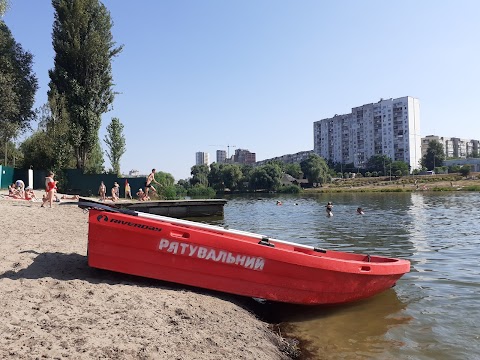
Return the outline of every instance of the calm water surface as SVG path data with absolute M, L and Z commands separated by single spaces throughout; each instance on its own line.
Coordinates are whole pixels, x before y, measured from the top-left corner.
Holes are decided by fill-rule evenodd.
M 224 219 L 216 222 L 231 228 L 259 233 L 271 237 L 329 249 L 383 255 L 411 260 L 411 271 L 399 280 L 396 287 L 370 299 L 348 305 L 332 307 L 303 307 L 279 304 L 264 305 L 276 321 L 283 323 L 286 335 L 303 339 L 310 353 L 309 358 L 324 359 L 480 359 L 480 205 L 480 193 L 413 193 L 321 194 L 312 196 L 272 197 L 264 196 L 230 198 L 226 206 Z M 325 205 L 329 200 L 334 204 L 334 217 L 326 218 Z M 355 209 L 361 205 L 366 213 L 358 216 Z M 281 200 L 284 205 L 276 206 L 276 200 Z

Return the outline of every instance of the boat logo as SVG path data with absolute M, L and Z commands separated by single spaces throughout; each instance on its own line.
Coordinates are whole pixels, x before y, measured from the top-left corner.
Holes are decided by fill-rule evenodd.
M 100 220 L 104 219 L 104 221 L 108 222 L 108 217 L 105 215 L 98 215 L 97 217 L 97 221 L 101 221 Z
M 161 228 L 147 225 L 143 224 L 136 223 L 129 221 L 121 220 L 114 218 L 110 218 L 105 215 L 98 215 L 97 217 L 97 221 L 99 222 L 103 221 L 116 224 L 132 227 L 147 230 L 158 232 L 161 232 L 162 230 Z

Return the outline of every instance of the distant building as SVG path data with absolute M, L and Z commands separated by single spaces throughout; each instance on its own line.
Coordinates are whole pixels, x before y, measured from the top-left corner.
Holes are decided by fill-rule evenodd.
M 314 123 L 314 152 L 327 160 L 340 163 L 354 163 L 355 167 L 364 168 L 368 159 L 375 155 L 385 155 L 395 161 L 403 161 L 410 165 L 411 170 L 419 168 L 419 162 L 421 157 L 420 117 L 419 100 L 408 96 L 402 98 L 382 100 L 376 103 L 366 104 L 358 107 L 354 107 L 350 113 L 320 120 Z
M 299 163 L 305 160 L 310 156 L 308 155 L 314 154 L 314 150 L 311 150 L 307 151 L 303 151 L 293 154 L 289 154 L 280 156 L 273 158 L 263 160 L 255 163 L 256 166 L 264 165 L 269 162 L 272 161 L 280 161 L 286 163 Z
M 244 164 L 254 164 L 256 161 L 256 154 L 244 149 L 237 149 L 236 148 L 234 156 L 233 154 L 233 160 L 235 163 Z
M 140 174 L 138 170 L 133 169 L 129 171 L 129 176 L 132 177 L 136 177 L 140 176 Z
M 209 154 L 205 152 L 196 152 L 196 165 L 209 165 Z
M 224 150 L 216 150 L 216 162 L 219 163 L 225 163 L 227 158 L 227 152 Z
M 479 152 L 479 140 L 467 139 L 463 139 L 452 137 L 450 138 L 431 135 L 422 138 L 422 157 L 426 154 L 429 144 L 433 140 L 437 141 L 443 145 L 446 158 L 466 158 L 470 156 L 473 152 Z
M 480 158 L 469 158 L 467 159 L 457 159 L 445 160 L 443 164 L 443 165 L 448 167 L 456 165 L 461 166 L 467 165 L 470 166 L 472 172 L 480 172 Z

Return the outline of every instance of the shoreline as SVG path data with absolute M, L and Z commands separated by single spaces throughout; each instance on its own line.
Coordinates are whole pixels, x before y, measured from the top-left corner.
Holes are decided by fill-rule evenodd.
M 275 332 L 272 325 L 262 320 L 235 296 L 216 292 L 91 268 L 87 265 L 88 215 L 73 202 L 55 203 L 52 208 L 40 208 L 41 202 L 0 199 L 0 223 L 2 230 L 0 273 L 0 298 L 2 322 L 0 329 L 3 335 L 0 341 L 0 356 L 4 358 L 13 357 L 21 359 L 36 358 L 110 358 L 127 359 L 154 358 L 189 359 L 290 359 L 297 349 L 296 342 L 285 339 Z
M 306 193 L 322 192 L 326 193 L 341 192 L 405 192 L 428 191 L 480 191 L 480 183 L 479 174 L 473 174 L 468 178 L 463 178 L 457 174 L 450 175 L 410 176 L 389 179 L 389 177 L 369 178 L 338 179 L 332 183 L 328 183 L 316 188 L 304 189 Z

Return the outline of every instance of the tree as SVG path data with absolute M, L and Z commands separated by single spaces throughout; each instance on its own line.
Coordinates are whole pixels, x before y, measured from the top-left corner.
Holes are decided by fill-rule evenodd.
M 0 0 L 0 16 L 2 16 L 2 18 L 8 9 L 9 9 L 10 3 L 8 0 Z
M 71 168 L 75 166 L 74 154 L 72 146 L 65 140 L 68 136 L 69 127 L 68 116 L 65 109 L 65 100 L 57 93 L 53 93 L 48 102 L 39 108 L 38 113 L 38 118 L 39 122 L 38 131 L 33 134 L 22 143 L 21 148 L 24 153 L 25 166 L 29 166 L 33 165 L 35 168 L 50 169 L 57 172 L 63 169 Z
M 8 144 L 10 140 L 14 138 L 22 131 L 30 127 L 30 121 L 36 116 L 32 109 L 35 95 L 38 86 L 36 77 L 32 72 L 33 57 L 30 53 L 23 50 L 20 44 L 16 43 L 10 31 L 4 22 L 0 20 L 0 126 L 0 132 L 1 136 L 0 140 L 3 144 L 5 165 L 7 164 L 8 158 Z M 8 4 L 6 1 L 0 1 L 0 15 L 5 12 Z
M 24 158 L 24 166 L 28 167 L 32 166 L 38 169 L 53 169 L 51 158 L 51 155 L 49 151 L 49 141 L 48 136 L 45 132 L 40 130 L 35 132 L 20 144 L 20 149 L 23 154 Z
M 223 170 L 224 164 L 220 164 L 215 162 L 211 164 L 210 165 L 210 170 L 208 176 L 208 181 L 211 187 L 216 190 L 219 191 L 223 191 L 225 187 L 222 170 Z
M 92 149 L 89 156 L 86 160 L 84 171 L 85 173 L 94 174 L 100 174 L 105 173 L 104 161 L 103 152 L 98 139 L 96 139 Z
M 426 154 L 422 157 L 421 161 L 421 165 L 429 170 L 433 170 L 437 167 L 443 166 L 443 163 L 445 159 L 445 156 L 443 144 L 436 140 L 433 140 L 429 142 Z
M 391 163 L 391 172 L 393 174 L 396 176 L 408 175 L 409 173 L 409 166 L 406 162 L 402 161 L 395 161 Z M 390 169 L 388 170 L 389 172 L 390 170 Z
M 316 154 L 311 154 L 308 158 L 300 163 L 301 168 L 309 182 L 314 183 L 325 183 L 328 178 L 328 174 L 329 170 L 325 160 Z
M 264 167 L 260 166 L 253 169 L 250 175 L 249 182 L 249 188 L 255 191 L 258 190 L 269 190 L 273 185 L 273 181 L 269 175 L 267 173 Z
M 380 171 L 385 176 L 388 172 L 389 174 L 390 165 L 392 161 L 387 155 L 383 155 L 377 154 L 378 155 L 374 155 L 368 159 L 366 165 L 366 169 L 370 172 L 375 172 L 379 173 Z
M 105 152 L 111 163 L 113 172 L 118 175 L 121 175 L 120 168 L 120 160 L 126 150 L 126 141 L 123 132 L 124 126 L 119 119 L 114 117 L 111 122 L 107 127 L 107 133 L 104 140 L 108 148 Z
M 243 176 L 242 172 L 239 165 L 234 164 L 227 164 L 223 167 L 222 172 L 223 182 L 225 187 L 230 189 L 231 191 L 236 190 L 239 186 Z
M 113 24 L 109 13 L 104 5 L 97 0 L 51 0 L 55 11 L 53 30 L 53 46 L 55 53 L 54 68 L 49 71 L 50 81 L 49 97 L 56 91 L 65 98 L 70 123 L 69 140 L 74 149 L 77 168 L 85 170 L 88 158 L 93 150 L 98 151 L 98 133 L 101 123 L 101 115 L 109 110 L 114 98 L 111 60 L 122 51 L 122 46 L 116 48 L 111 32 Z
M 206 187 L 208 186 L 208 179 L 209 169 L 207 165 L 203 164 L 201 165 L 196 165 L 191 168 L 191 173 L 192 177 L 190 180 L 191 185 L 194 186 L 197 184 L 200 184 Z
M 480 158 L 480 154 L 478 150 L 474 150 L 466 157 L 469 158 Z
M 289 163 L 291 164 L 286 164 L 284 168 L 285 173 L 286 173 L 292 176 L 297 179 L 302 179 L 304 175 L 302 171 L 299 163 Z
M 263 166 L 266 172 L 270 179 L 271 183 L 268 189 L 270 191 L 274 191 L 278 189 L 278 188 L 281 184 L 281 179 L 283 175 L 283 171 L 281 167 L 278 163 L 269 163 Z
M 155 175 L 154 173 L 155 180 L 161 184 L 160 188 L 158 189 L 159 191 L 164 188 L 169 187 L 174 185 L 175 180 L 173 176 L 169 173 L 160 171 L 156 171 Z
M 460 174 L 465 177 L 468 177 L 471 171 L 471 166 L 469 165 L 463 165 L 459 170 Z

